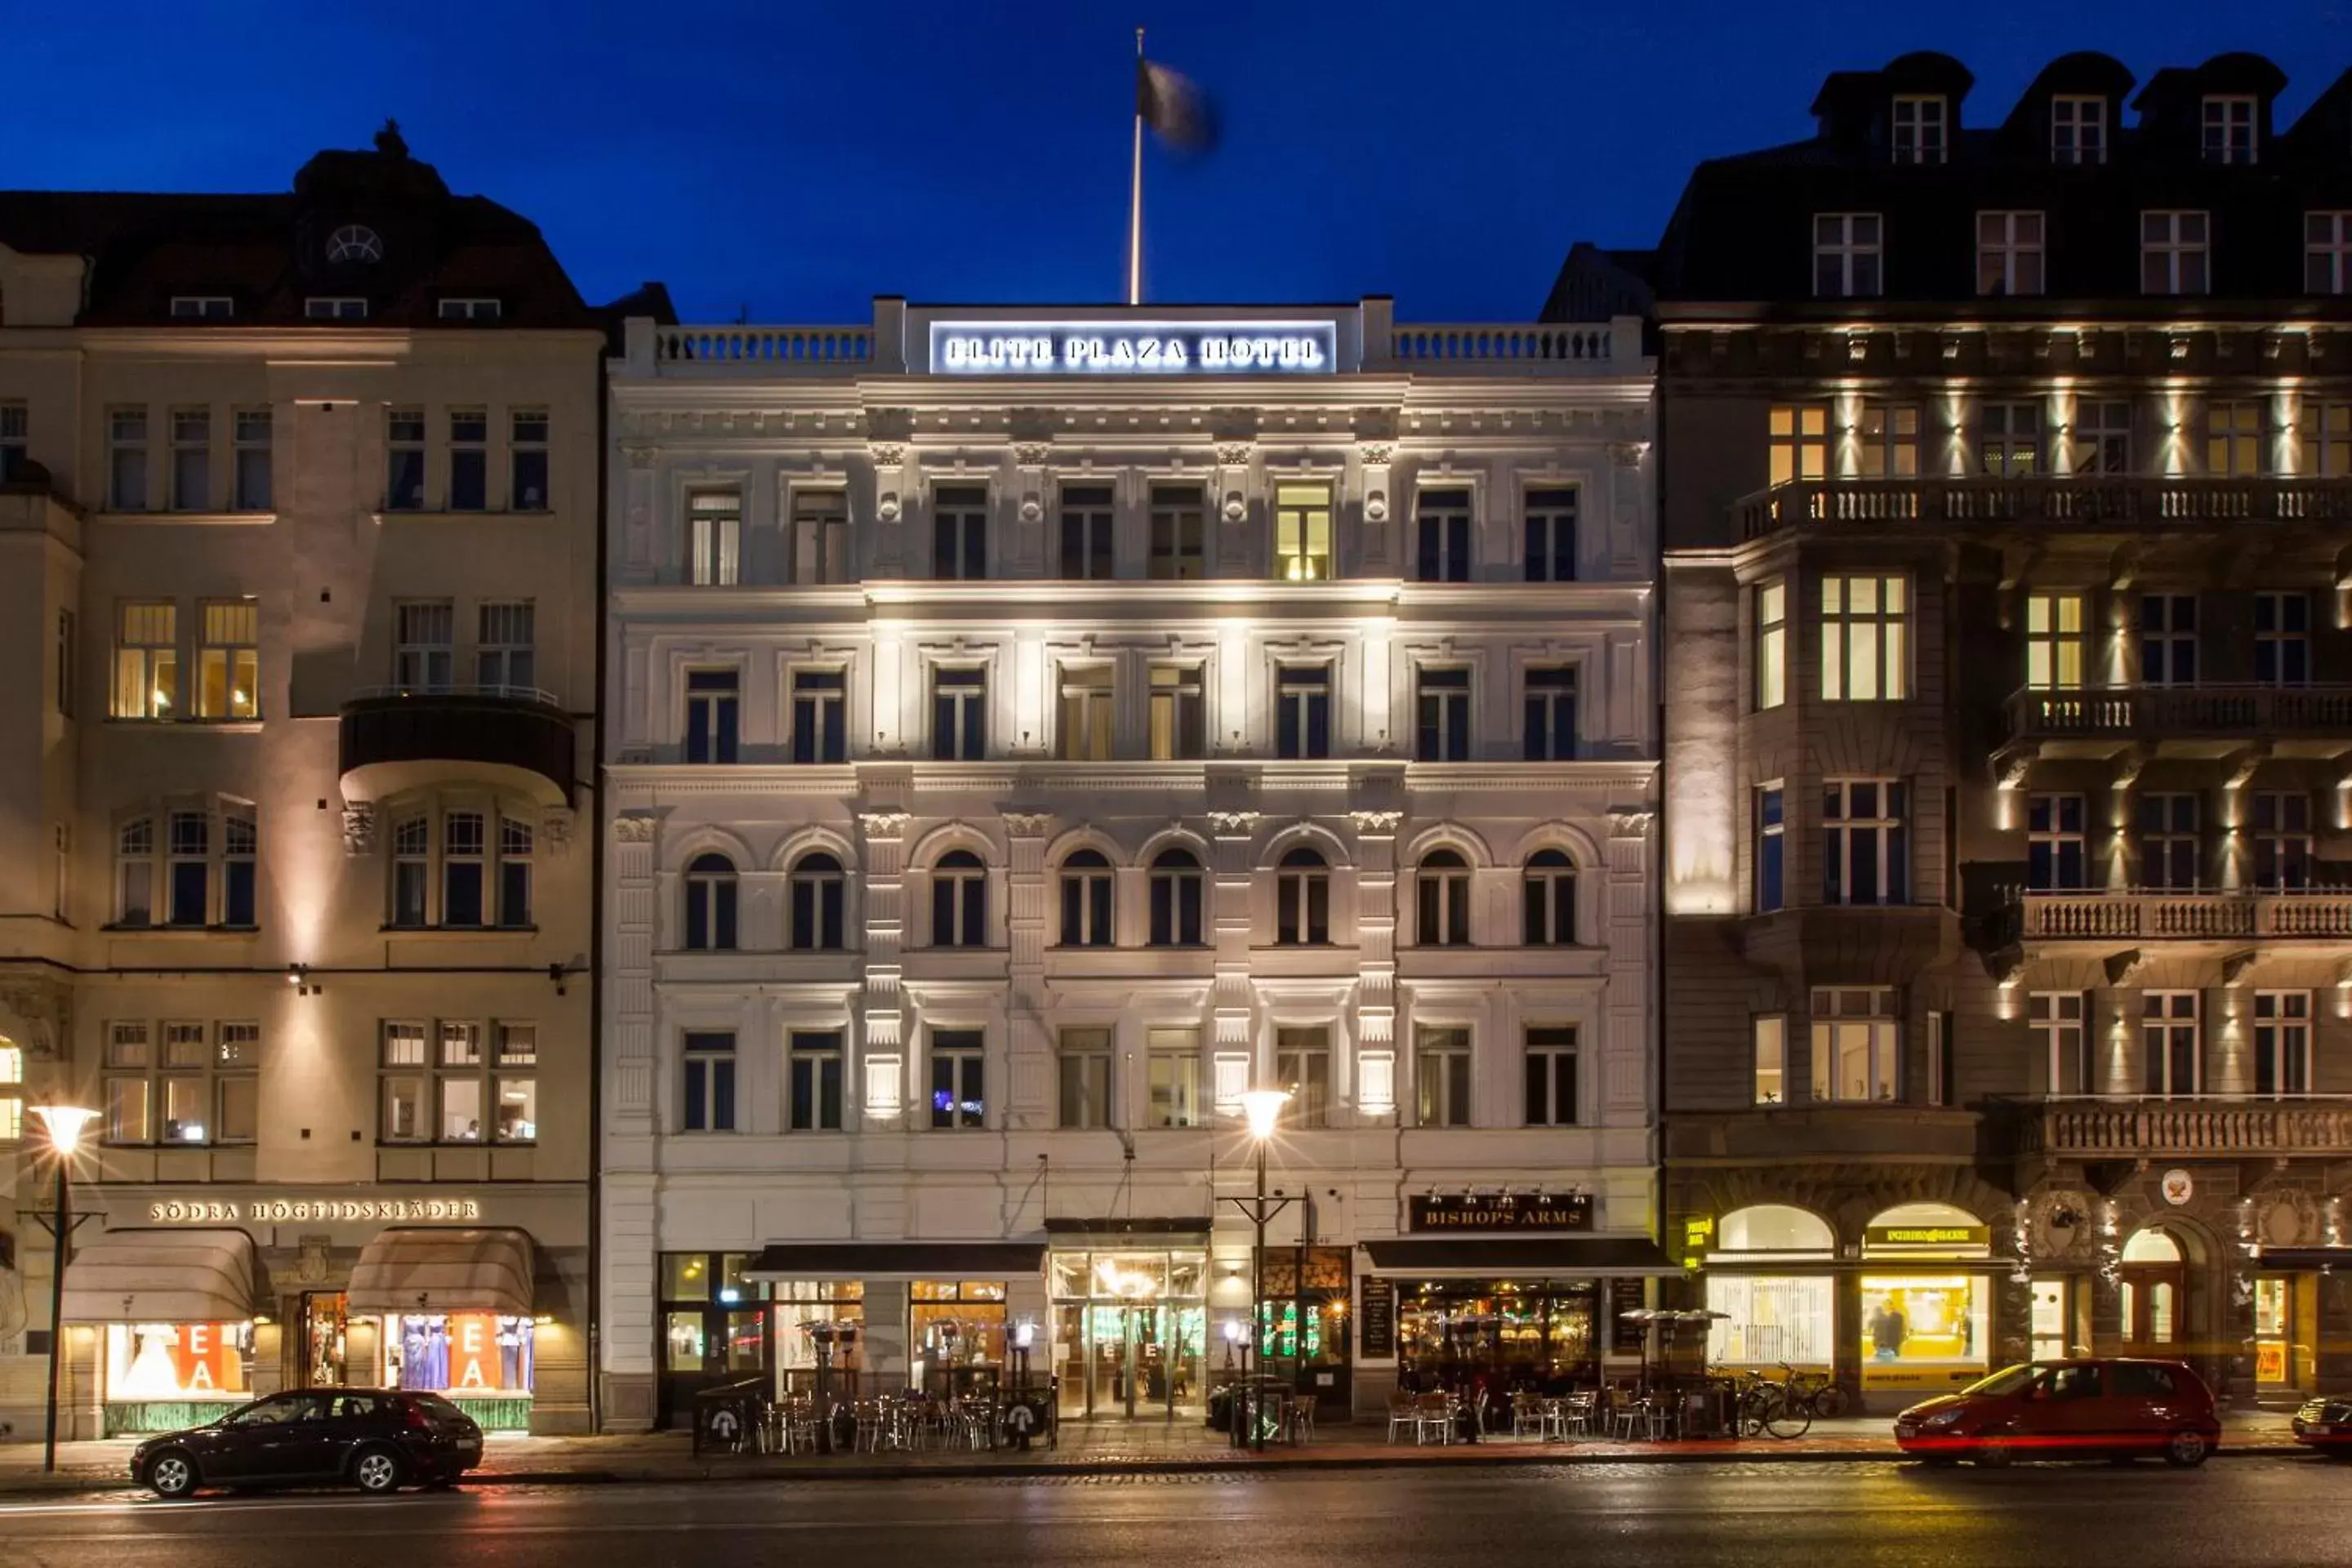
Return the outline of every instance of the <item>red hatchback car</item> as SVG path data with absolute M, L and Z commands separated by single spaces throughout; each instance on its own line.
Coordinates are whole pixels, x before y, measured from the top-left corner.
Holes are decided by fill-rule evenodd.
M 1953 1394 L 1939 1396 L 1903 1411 L 1894 1426 L 1899 1448 L 1937 1464 L 1969 1459 L 1980 1465 L 2000 1466 L 2018 1458 L 2043 1458 L 2158 1455 L 2178 1467 L 2201 1464 L 2220 1445 L 2220 1423 L 2211 1393 L 2193 1370 L 2179 1362 L 2105 1358 L 2022 1364 L 2008 1367 Z

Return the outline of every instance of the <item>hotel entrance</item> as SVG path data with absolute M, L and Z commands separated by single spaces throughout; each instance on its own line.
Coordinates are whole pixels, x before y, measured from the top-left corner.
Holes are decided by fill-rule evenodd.
M 1206 1252 L 1121 1250 L 1053 1253 L 1053 1357 L 1063 1418 L 1161 1419 L 1199 1418 L 1205 1413 Z

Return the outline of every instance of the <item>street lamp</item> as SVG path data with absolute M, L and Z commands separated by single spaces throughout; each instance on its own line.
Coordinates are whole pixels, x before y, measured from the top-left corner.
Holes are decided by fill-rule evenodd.
M 63 1105 L 32 1106 L 33 1114 L 40 1120 L 57 1163 L 57 1191 L 54 1221 L 53 1280 L 43 1469 L 52 1473 L 56 1468 L 57 1429 L 63 1334 L 62 1314 L 68 1238 L 71 1228 L 69 1188 L 71 1161 L 80 1144 L 85 1127 L 99 1115 L 94 1110 Z
M 1261 1271 L 1268 1219 L 1289 1205 L 1286 1197 L 1269 1204 L 1266 1189 L 1266 1151 L 1284 1109 L 1293 1098 L 1287 1089 L 1260 1089 L 1246 1092 L 1241 1097 L 1248 1128 L 1255 1147 L 1255 1193 L 1248 1210 L 1255 1226 L 1255 1237 L 1251 1263 L 1250 1340 L 1244 1361 L 1247 1397 L 1249 1446 L 1262 1452 L 1264 1446 L 1262 1410 L 1265 1352 L 1261 1289 Z

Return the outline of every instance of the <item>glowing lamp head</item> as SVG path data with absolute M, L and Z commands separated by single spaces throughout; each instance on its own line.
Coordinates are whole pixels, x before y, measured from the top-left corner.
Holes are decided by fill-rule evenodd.
M 1284 1109 L 1293 1097 L 1285 1089 L 1261 1089 L 1245 1092 L 1241 1098 L 1251 1135 L 1256 1139 L 1263 1140 L 1272 1136 Z
M 64 1105 L 47 1105 L 29 1108 L 41 1122 L 54 1152 L 61 1157 L 70 1157 L 79 1148 L 86 1127 L 100 1115 L 95 1110 Z

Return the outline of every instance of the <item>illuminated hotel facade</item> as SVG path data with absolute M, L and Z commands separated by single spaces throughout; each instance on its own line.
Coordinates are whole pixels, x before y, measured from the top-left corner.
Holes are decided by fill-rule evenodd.
M 1066 1416 L 1193 1420 L 1245 1337 L 1252 1279 L 1243 1092 L 1274 1084 L 1295 1096 L 1269 1150 L 1270 1186 L 1287 1197 L 1257 1273 L 1274 1363 L 1339 1416 L 1451 1358 L 1562 1376 L 1638 1361 L 1638 1330 L 1615 1320 L 1668 1265 L 1655 1247 L 1652 369 L 1636 320 L 1569 328 L 1400 326 L 1384 298 L 1333 309 L 949 310 L 880 299 L 867 324 L 697 328 L 633 319 L 609 371 L 609 626 L 600 1373 L 608 1427 L 671 1424 L 712 1383 L 959 1387 L 1018 1360 L 1059 1375 Z
M 593 806 L 600 331 L 532 226 L 486 198 L 456 196 L 387 130 L 372 152 L 319 153 L 284 193 L 244 196 L 10 192 L 0 204 L 0 598 L 14 662 L 0 751 L 0 1420 L 37 1437 L 50 1347 L 52 1163 L 28 1104 L 77 1103 L 100 1112 L 76 1164 L 74 1253 L 65 1292 L 63 1437 L 173 1429 L 277 1389 L 388 1384 L 447 1391 L 494 1429 L 587 1427 L 590 980 Z
M 1963 121 L 1969 74 L 1947 56 L 1916 55 L 1823 85 L 1813 141 L 1702 164 L 1655 253 L 1572 255 L 1552 310 L 1647 309 L 1661 332 L 1663 556 L 1665 1239 L 1699 1271 L 1721 1362 L 1821 1367 L 1874 1407 L 1895 1406 L 2013 1361 L 2080 1350 L 2187 1356 L 2230 1394 L 2281 1400 L 2347 1383 L 2345 1204 L 2352 1195 L 2352 634 L 2346 630 L 2352 487 L 2352 76 L 2337 79 L 2292 126 L 2273 123 L 2281 72 L 2248 55 L 2158 73 L 2143 89 L 2105 55 L 2052 63 L 1998 125 Z

